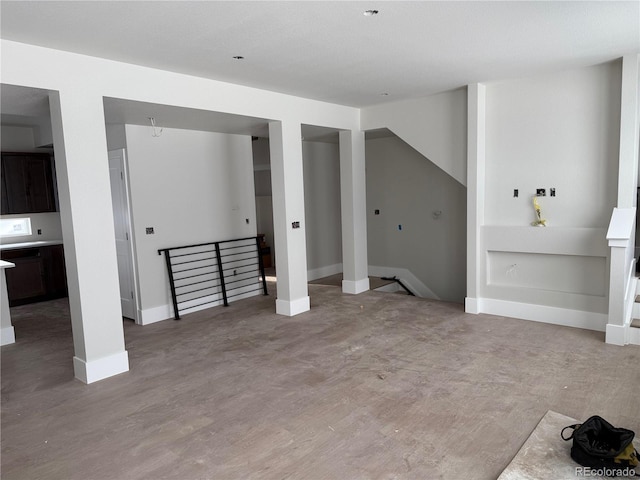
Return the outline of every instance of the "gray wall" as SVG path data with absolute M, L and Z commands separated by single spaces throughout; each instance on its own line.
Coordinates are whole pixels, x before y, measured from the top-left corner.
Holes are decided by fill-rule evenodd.
M 326 274 L 341 272 L 342 256 L 340 173 L 339 147 L 337 144 L 317 142 L 303 142 L 303 166 L 305 205 L 307 263 L 307 268 L 312 273 L 311 277 L 320 278 Z M 313 270 L 320 270 L 315 276 Z
M 466 188 L 396 136 L 369 140 L 366 143 L 368 251 L 370 265 L 408 269 L 441 299 L 460 303 L 464 300 L 466 284 Z M 373 214 L 376 209 L 381 210 L 379 215 Z M 402 230 L 397 229 L 402 224 Z
M 309 280 L 342 272 L 342 243 L 340 201 L 340 176 L 339 149 L 337 144 L 322 142 L 303 141 L 303 169 L 305 209 L 307 264 Z M 273 237 L 270 170 L 266 168 L 269 164 L 269 140 L 261 138 L 252 142 L 256 196 L 257 221 L 259 233 L 264 233 L 273 255 L 275 251 Z

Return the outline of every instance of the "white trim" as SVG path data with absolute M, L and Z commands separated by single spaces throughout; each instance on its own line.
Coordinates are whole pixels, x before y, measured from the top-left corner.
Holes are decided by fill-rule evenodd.
M 610 324 L 606 324 L 606 329 L 605 342 L 612 345 L 623 346 L 629 343 L 628 334 L 629 330 L 626 326 L 622 326 Z
M 175 318 L 174 310 L 172 305 L 168 304 L 142 310 L 138 310 L 142 326 L 162 321 Z M 184 315 L 211 308 L 223 305 L 223 301 L 220 294 L 215 294 L 198 300 L 198 302 L 211 302 L 204 305 L 200 305 L 195 307 L 188 307 L 181 309 L 181 315 Z M 233 300 L 229 301 L 230 304 L 239 300 L 260 295 L 260 292 L 253 290 L 233 297 Z
M 631 344 L 636 345 L 640 345 L 640 328 L 634 327 L 630 327 L 628 330 L 628 343 Z
M 162 305 L 160 306 L 142 310 L 138 310 L 139 315 L 138 316 L 141 325 L 147 325 L 161 321 L 173 318 L 174 317 L 173 310 L 172 306 L 168 305 Z
M 408 269 L 391 267 L 375 266 L 368 265 L 368 271 L 370 276 L 383 277 L 395 277 L 400 280 L 418 297 L 440 300 L 440 298 Z
M 474 298 L 470 297 L 466 297 L 465 300 L 465 311 L 466 313 L 477 314 L 481 313 L 481 311 L 482 299 Z
M 13 326 L 8 327 L 0 328 L 0 345 L 4 346 L 15 343 L 15 331 Z
M 289 316 L 293 316 L 310 310 L 310 298 L 311 297 L 307 296 L 296 300 L 289 301 L 278 299 L 276 299 L 276 313 L 282 315 Z
M 477 299 L 467 299 L 466 308 L 468 313 L 483 313 L 504 316 L 519 319 L 592 330 L 604 332 L 608 317 L 606 314 L 539 305 L 485 298 L 479 298 Z M 475 306 L 478 312 L 472 312 L 470 308 Z
M 87 362 L 75 356 L 73 358 L 75 377 L 85 383 L 89 384 L 125 372 L 129 371 L 128 352 L 125 350 L 115 354 L 95 360 Z
M 358 294 L 369 290 L 370 288 L 369 277 L 362 279 L 353 281 L 349 280 L 342 280 L 342 289 L 343 293 L 352 294 Z
M 307 270 L 307 281 L 310 282 L 314 280 L 338 274 L 343 272 L 343 264 L 341 263 L 332 265 L 326 266 L 314 269 Z

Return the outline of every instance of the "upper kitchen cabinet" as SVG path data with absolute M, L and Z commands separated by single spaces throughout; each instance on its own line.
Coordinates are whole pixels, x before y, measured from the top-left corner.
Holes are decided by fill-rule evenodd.
M 1 157 L 2 191 L 1 214 L 17 214 L 47 212 L 56 212 L 55 191 L 53 177 L 52 158 L 49 154 L 31 153 L 2 153 Z

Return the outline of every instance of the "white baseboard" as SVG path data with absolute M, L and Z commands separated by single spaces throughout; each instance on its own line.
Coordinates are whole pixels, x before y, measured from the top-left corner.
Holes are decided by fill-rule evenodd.
M 368 265 L 368 272 L 370 276 L 383 277 L 395 277 L 400 280 L 418 297 L 440 300 L 440 298 L 427 286 L 420 280 L 408 269 L 391 267 L 374 266 Z
M 481 313 L 481 309 L 482 299 L 469 297 L 465 297 L 465 312 L 468 313 L 477 314 Z
M 276 299 L 276 313 L 287 316 L 293 316 L 310 310 L 310 298 L 311 297 L 307 296 L 302 298 L 291 301 Z
M 363 279 L 354 281 L 346 280 L 342 280 L 342 289 L 343 293 L 352 294 L 358 294 L 370 290 L 369 277 Z
M 139 310 L 139 317 L 141 320 L 141 325 L 147 325 L 161 321 L 175 318 L 173 305 L 162 305 L 144 310 Z M 181 315 L 185 315 L 191 313 L 223 305 L 224 301 L 220 299 L 220 294 L 214 296 L 206 297 L 197 301 L 202 302 L 212 302 L 205 305 L 190 307 L 181 308 Z M 262 293 L 254 290 L 243 294 L 237 294 L 228 302 L 231 303 L 243 299 L 259 295 Z
M 624 326 L 610 324 L 606 324 L 606 331 L 605 342 L 608 344 L 623 346 L 629 343 L 629 328 Z
M 307 273 L 307 281 L 310 282 L 314 280 L 338 274 L 343 272 L 343 266 L 342 262 L 337 264 L 331 265 L 314 269 L 308 270 Z
M 0 329 L 0 345 L 7 345 L 15 343 L 15 331 L 13 326 L 9 326 L 11 327 L 5 327 Z
M 142 310 L 139 310 L 140 325 L 147 325 L 161 321 L 174 318 L 173 306 L 169 305 L 162 305 L 160 306 Z
M 634 327 L 630 327 L 629 330 L 629 344 L 638 345 L 640 345 L 640 328 Z
M 129 371 L 128 353 L 126 350 L 112 355 L 88 362 L 85 361 L 75 356 L 73 358 L 75 377 L 88 384 L 125 372 Z
M 605 332 L 608 318 L 606 314 L 539 305 L 508 301 L 485 298 L 467 298 L 465 302 L 465 311 L 469 313 L 483 313 L 539 322 Z

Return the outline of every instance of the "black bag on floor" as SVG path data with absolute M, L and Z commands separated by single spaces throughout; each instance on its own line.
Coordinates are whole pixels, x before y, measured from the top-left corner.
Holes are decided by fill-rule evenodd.
M 571 450 L 571 458 L 581 465 L 595 469 L 611 470 L 615 475 L 615 471 L 638 466 L 639 462 L 639 455 L 632 443 L 635 433 L 629 429 L 615 427 L 599 416 L 592 416 L 583 423 L 567 426 L 561 432 L 561 437 L 566 441 L 573 439 Z M 573 429 L 570 436 L 565 438 L 564 432 L 568 429 Z

